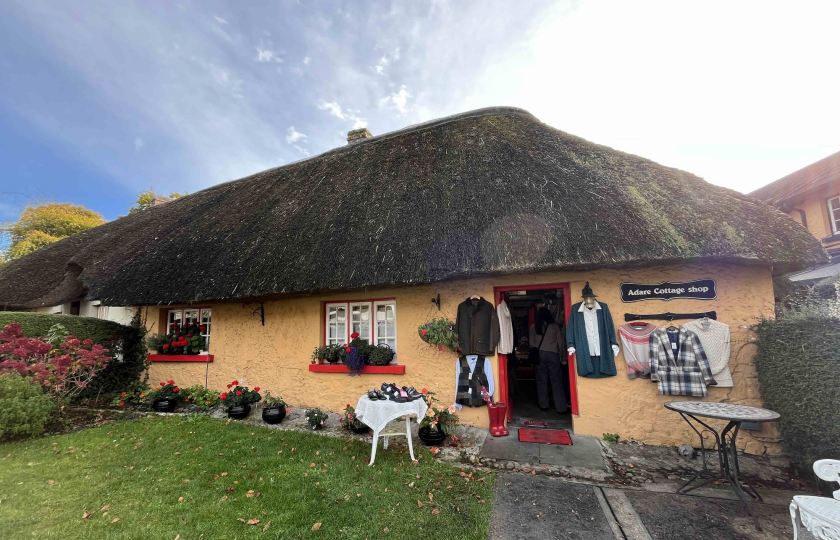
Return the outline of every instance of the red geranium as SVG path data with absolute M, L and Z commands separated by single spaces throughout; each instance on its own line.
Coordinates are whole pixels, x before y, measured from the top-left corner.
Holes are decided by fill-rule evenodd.
M 119 404 L 120 407 L 125 406 L 125 401 L 120 401 Z
M 166 383 L 162 382 L 160 382 L 160 386 L 165 386 Z
M 238 391 L 237 390 L 236 395 L 241 395 L 242 393 L 242 391 Z
M 260 387 L 256 387 L 255 386 L 254 391 L 258 392 L 260 391 Z
M 187 338 L 191 338 L 192 336 L 192 334 L 187 334 Z
M 235 386 L 235 385 L 239 385 L 239 381 L 237 380 L 233 380 L 231 384 Z
M 179 387 L 176 387 L 172 390 L 175 392 L 179 392 L 180 388 L 179 390 Z
M 353 350 L 352 349 L 351 347 L 347 347 L 345 350 L 345 352 L 349 353 Z
M 423 336 L 427 335 L 427 331 L 425 329 L 422 331 L 422 335 L 425 335 Z
M 421 391 L 422 394 L 427 394 L 428 390 L 426 388 L 422 388 Z
M 220 395 L 220 399 L 222 400 L 226 400 L 227 398 L 227 393 L 225 392 Z
M 358 332 L 354 332 L 349 336 L 353 339 L 355 339 L 359 337 L 359 333 Z
M 233 386 L 231 384 L 227 384 L 227 388 L 229 389 Z
M 167 383 L 170 384 L 174 384 L 174 380 L 168 380 Z
M 168 350 L 170 347 L 170 345 L 168 344 L 164 344 L 163 347 L 164 350 Z
M 198 328 L 203 332 L 206 331 L 207 328 L 206 325 L 202 325 Z

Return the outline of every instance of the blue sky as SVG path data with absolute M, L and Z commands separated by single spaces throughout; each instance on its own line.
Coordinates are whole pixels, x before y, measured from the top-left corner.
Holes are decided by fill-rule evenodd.
M 110 220 L 126 213 L 136 194 L 145 189 L 191 192 L 344 145 L 347 130 L 363 126 L 378 134 L 437 117 L 491 105 L 519 105 L 556 128 L 698 174 L 713 183 L 747 192 L 840 149 L 836 28 L 840 2 L 685 2 L 658 1 L 464 2 L 435 1 L 375 2 L 68 1 L 7 0 L 0 5 L 0 156 L 0 221 L 14 219 L 25 205 L 44 201 L 73 202 L 97 210 Z

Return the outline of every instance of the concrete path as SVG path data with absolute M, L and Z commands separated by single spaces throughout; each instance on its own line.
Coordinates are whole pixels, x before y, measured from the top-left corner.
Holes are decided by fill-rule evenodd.
M 596 540 L 670 540 L 678 538 L 721 540 L 787 540 L 793 537 L 788 507 L 791 493 L 770 491 L 762 492 L 767 503 L 753 505 L 760 518 L 763 531 L 756 530 L 744 507 L 733 498 L 730 490 L 707 489 L 708 496 L 683 495 L 635 489 L 625 489 L 571 482 L 560 478 L 522 473 L 498 473 L 496 479 L 489 540 L 591 539 Z M 813 540 L 807 531 L 800 539 Z
M 488 437 L 484 442 L 480 455 L 481 459 L 487 459 L 506 460 L 515 462 L 545 465 L 553 465 L 567 467 L 578 467 L 602 470 L 608 470 L 608 465 L 602 454 L 602 447 L 597 438 L 583 436 L 571 435 L 573 445 L 557 445 L 520 442 L 518 438 L 518 432 L 517 428 L 511 428 L 509 437 Z

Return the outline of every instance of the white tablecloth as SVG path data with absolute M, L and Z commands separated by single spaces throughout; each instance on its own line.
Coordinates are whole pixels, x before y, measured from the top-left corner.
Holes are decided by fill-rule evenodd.
M 419 424 L 424 417 L 428 408 L 424 399 L 419 399 L 409 402 L 403 403 L 399 403 L 389 400 L 371 400 L 365 395 L 360 398 L 355 409 L 357 418 L 376 432 L 381 431 L 385 426 L 389 422 L 405 415 L 415 415 L 416 420 Z

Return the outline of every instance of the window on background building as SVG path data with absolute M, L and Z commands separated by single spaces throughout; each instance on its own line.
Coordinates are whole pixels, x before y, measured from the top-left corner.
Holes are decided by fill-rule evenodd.
M 168 311 L 167 320 L 167 334 L 172 333 L 174 325 L 195 324 L 203 325 L 207 328 L 200 333 L 205 339 L 205 345 L 204 350 L 209 350 L 209 343 L 211 327 L 211 320 L 212 310 L 209 308 L 185 308 L 181 309 L 172 309 Z
M 108 319 L 109 311 L 109 310 L 108 306 L 99 305 L 98 307 L 97 305 L 97 318 L 105 320 Z
M 358 333 L 359 337 L 375 345 L 384 344 L 388 345 L 392 350 L 396 351 L 396 308 L 394 300 L 376 301 L 328 302 L 325 307 L 325 344 L 330 345 L 339 345 L 349 343 L 351 334 Z M 396 356 L 391 363 L 396 363 Z
M 828 211 L 829 215 L 829 220 L 831 224 L 832 232 L 834 234 L 840 233 L 840 195 L 827 200 Z

